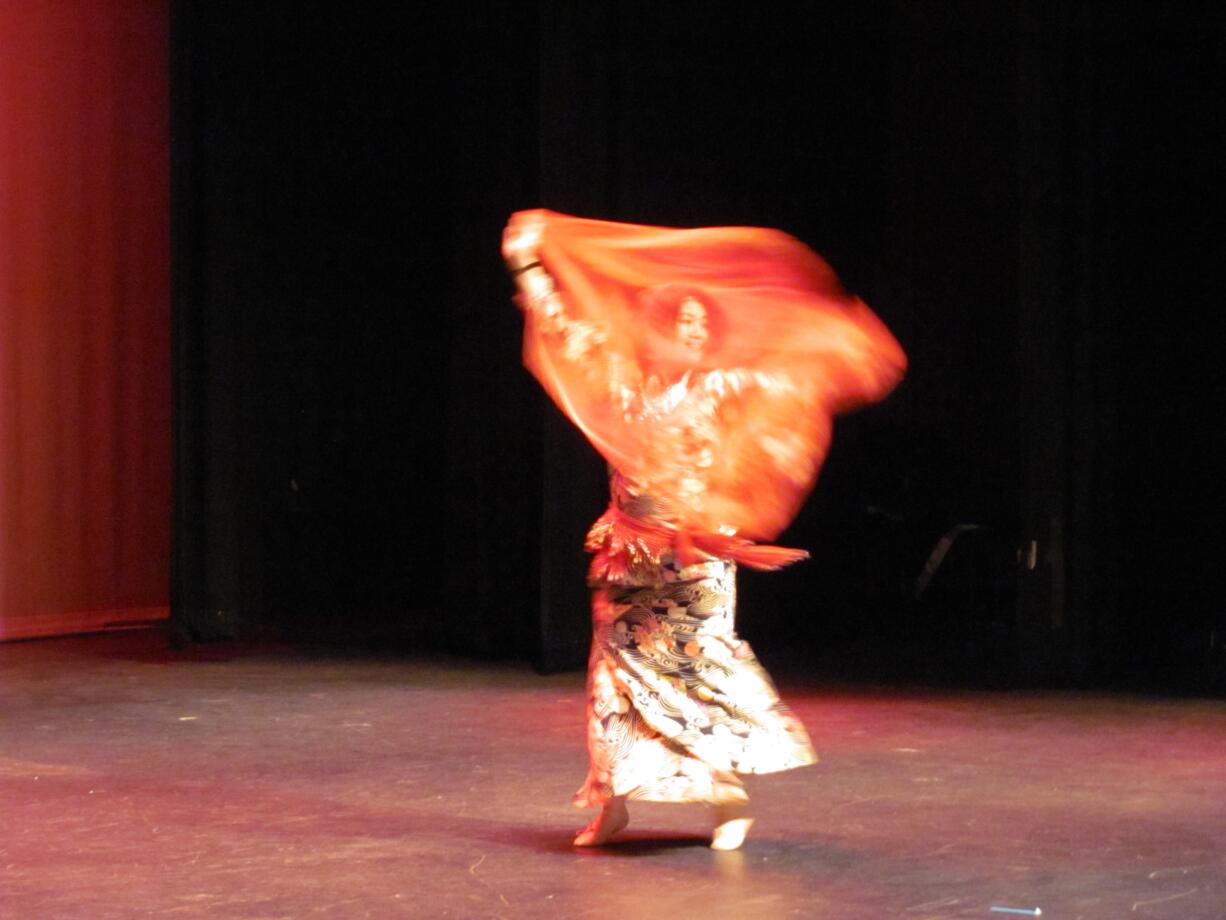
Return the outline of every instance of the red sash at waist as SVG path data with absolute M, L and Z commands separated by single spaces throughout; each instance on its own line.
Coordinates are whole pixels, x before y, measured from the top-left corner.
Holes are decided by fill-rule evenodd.
M 663 523 L 644 520 L 627 514 L 612 503 L 588 532 L 584 548 L 596 554 L 589 571 L 589 582 L 623 581 L 636 569 L 659 566 L 668 553 L 682 567 L 718 559 L 729 559 L 756 570 L 776 570 L 810 556 L 806 550 L 758 543 L 740 537 L 718 533 L 693 531 Z

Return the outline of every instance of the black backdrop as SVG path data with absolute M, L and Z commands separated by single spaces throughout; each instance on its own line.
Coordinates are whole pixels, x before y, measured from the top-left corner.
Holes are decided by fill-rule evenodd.
M 548 669 L 581 665 L 587 632 L 581 533 L 602 506 L 602 466 L 519 367 L 518 320 L 498 258 L 499 230 L 511 210 L 540 205 L 585 216 L 674 225 L 746 223 L 781 227 L 814 245 L 897 333 L 913 362 L 909 378 L 888 402 L 841 421 L 819 488 L 783 541 L 812 549 L 815 560 L 780 574 L 743 576 L 741 629 L 766 655 L 829 673 L 1039 681 L 1137 681 L 1206 687 L 1222 676 L 1213 525 L 1204 516 L 1217 420 L 1206 399 L 1221 382 L 1206 337 L 1195 324 L 1211 275 L 1212 186 L 1222 132 L 1210 114 L 1222 80 L 1214 59 L 1222 25 L 1189 3 L 1136 14 L 1114 4 L 868 2 L 742 5 L 567 2 L 460 4 L 443 11 L 377 4 L 318 10 L 268 0 L 233 6 L 181 0 L 174 5 L 176 539 L 173 617 L 180 640 L 267 634 L 529 658 Z M 954 538 L 930 580 L 919 575 L 943 534 Z

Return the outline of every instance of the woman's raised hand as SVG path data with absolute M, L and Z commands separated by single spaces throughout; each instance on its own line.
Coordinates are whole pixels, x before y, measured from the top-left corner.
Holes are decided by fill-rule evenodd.
M 544 228 L 544 218 L 536 211 L 517 212 L 512 216 L 504 231 L 502 243 L 502 252 L 509 269 L 515 270 L 538 260 L 537 259 Z

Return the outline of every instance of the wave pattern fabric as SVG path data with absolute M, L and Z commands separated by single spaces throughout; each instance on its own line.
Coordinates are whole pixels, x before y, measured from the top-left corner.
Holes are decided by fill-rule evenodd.
M 598 805 L 615 795 L 660 802 L 735 802 L 747 798 L 737 774 L 770 773 L 814 763 L 817 759 L 805 729 L 780 700 L 771 681 L 751 649 L 735 632 L 735 564 L 713 561 L 679 569 L 670 561 L 651 573 L 639 571 L 640 584 L 605 584 L 593 594 L 593 639 L 588 678 L 588 726 L 589 774 L 574 800 L 577 806 Z

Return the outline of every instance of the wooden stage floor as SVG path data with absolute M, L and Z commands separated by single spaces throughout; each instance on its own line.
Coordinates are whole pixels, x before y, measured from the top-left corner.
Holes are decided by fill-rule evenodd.
M 1080 693 L 934 691 L 782 681 L 784 695 L 811 731 L 823 763 L 802 770 L 749 780 L 759 822 L 742 852 L 720 854 L 706 848 L 707 815 L 701 806 L 638 805 L 620 846 L 573 851 L 568 839 L 586 818 L 567 803 L 584 775 L 581 674 L 540 677 L 526 667 L 253 647 L 208 647 L 172 653 L 159 632 L 132 633 L 0 645 L 0 918 L 28 918 L 635 918 L 769 920 L 776 918 L 1004 918 L 1024 916 L 991 908 L 1038 909 L 1052 920 L 1220 920 L 1226 916 L 1226 701 Z

